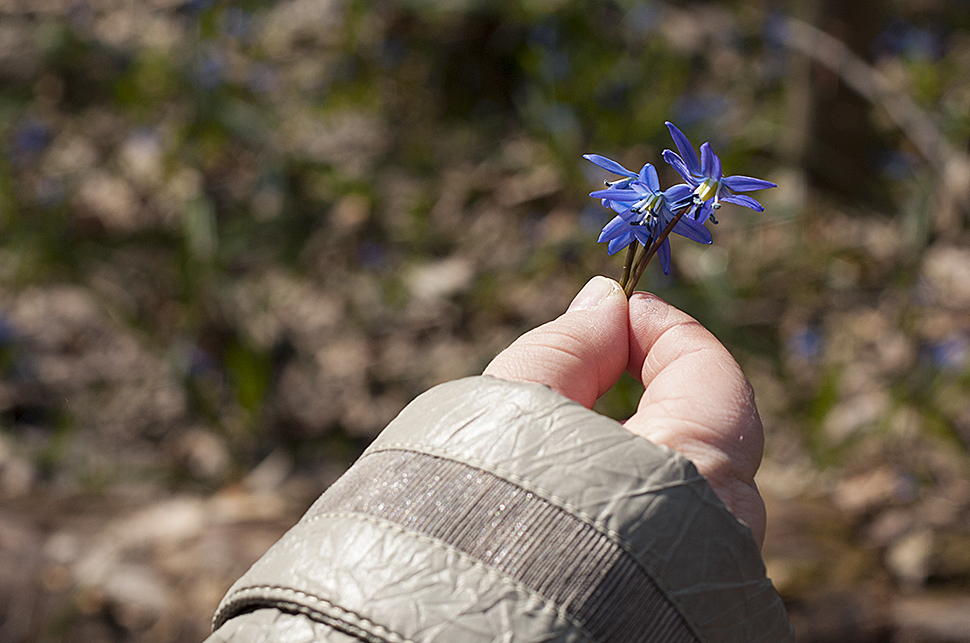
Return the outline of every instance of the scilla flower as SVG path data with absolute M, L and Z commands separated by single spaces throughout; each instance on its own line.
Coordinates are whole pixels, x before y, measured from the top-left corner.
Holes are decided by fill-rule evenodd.
M 700 243 L 711 244 L 711 233 L 704 225 L 709 218 L 716 223 L 713 214 L 724 201 L 763 211 L 762 205 L 750 197 L 735 193 L 775 187 L 774 183 L 746 176 L 723 176 L 721 162 L 708 143 L 701 145 L 699 158 L 685 135 L 671 123 L 666 122 L 679 154 L 665 149 L 662 156 L 687 182 L 661 191 L 656 169 L 649 162 L 636 174 L 611 159 L 595 154 L 583 155 L 588 161 L 622 178 L 606 182 L 606 189 L 592 192 L 591 197 L 601 199 L 603 205 L 618 213 L 602 230 L 598 242 L 606 242 L 609 255 L 627 247 L 627 254 L 620 283 L 628 297 L 632 295 L 641 276 L 654 254 L 659 256 L 664 273 L 669 274 L 671 262 L 669 235 L 674 232 Z
M 665 228 L 676 216 L 673 210 L 689 206 L 692 192 L 691 185 L 680 184 L 661 192 L 656 168 L 651 164 L 644 165 L 639 174 L 635 175 L 616 163 L 598 155 L 587 155 L 588 159 L 600 166 L 619 174 L 613 167 L 624 171 L 627 177 L 620 186 L 611 182 L 609 188 L 590 193 L 591 197 L 600 199 L 619 214 L 603 228 L 598 241 L 607 243 L 608 254 L 613 254 L 626 247 L 636 240 L 646 247 L 657 241 Z M 672 231 L 698 242 L 708 244 L 712 242 L 711 234 L 701 223 L 686 217 L 677 221 Z M 670 273 L 670 249 L 669 240 L 665 238 L 657 251 L 665 275 Z
M 744 176 L 723 176 L 721 162 L 706 141 L 700 148 L 701 156 L 699 160 L 688 138 L 672 123 L 665 122 L 680 155 L 668 149 L 663 151 L 663 157 L 693 189 L 692 193 L 693 203 L 692 218 L 702 223 L 708 219 L 720 206 L 721 201 L 748 207 L 759 212 L 764 210 L 763 206 L 751 197 L 735 193 L 777 187 L 774 183 L 765 180 Z

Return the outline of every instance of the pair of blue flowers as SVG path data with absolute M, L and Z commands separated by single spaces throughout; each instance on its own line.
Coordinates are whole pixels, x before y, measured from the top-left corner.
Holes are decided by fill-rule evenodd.
M 607 189 L 591 192 L 590 197 L 601 199 L 603 204 L 618 214 L 603 228 L 598 241 L 607 243 L 608 254 L 613 254 L 631 245 L 621 285 L 631 276 L 635 280 L 627 291 L 631 291 L 653 253 L 658 255 L 665 274 L 670 271 L 670 246 L 668 236 L 672 231 L 699 243 L 711 244 L 712 236 L 704 224 L 709 218 L 716 223 L 714 213 L 723 202 L 744 206 L 760 212 L 764 210 L 760 203 L 748 196 L 738 193 L 776 187 L 773 182 L 746 176 L 723 176 L 721 161 L 706 141 L 700 148 L 700 159 L 685 135 L 672 123 L 666 122 L 679 154 L 668 149 L 663 151 L 662 157 L 686 182 L 661 191 L 656 167 L 648 163 L 637 173 L 631 172 L 615 161 L 596 154 L 586 154 L 585 158 L 600 167 L 623 178 L 607 183 Z M 633 276 L 633 256 L 642 245 L 642 250 Z

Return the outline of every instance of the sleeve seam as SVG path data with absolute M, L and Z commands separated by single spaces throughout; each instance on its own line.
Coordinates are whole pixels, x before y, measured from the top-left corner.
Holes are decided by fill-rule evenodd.
M 213 630 L 217 629 L 233 618 L 245 612 L 245 608 L 261 605 L 302 614 L 335 628 L 348 630 L 353 636 L 361 636 L 391 643 L 414 643 L 414 641 L 399 634 L 354 612 L 341 607 L 321 597 L 296 589 L 273 585 L 258 585 L 241 588 L 235 591 L 219 609 L 213 619 Z

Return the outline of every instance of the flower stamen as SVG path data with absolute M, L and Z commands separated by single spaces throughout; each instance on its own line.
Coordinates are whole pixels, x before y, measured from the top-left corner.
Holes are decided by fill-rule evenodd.
M 712 178 L 706 178 L 694 189 L 694 196 L 695 202 L 703 202 L 716 197 L 720 182 Z

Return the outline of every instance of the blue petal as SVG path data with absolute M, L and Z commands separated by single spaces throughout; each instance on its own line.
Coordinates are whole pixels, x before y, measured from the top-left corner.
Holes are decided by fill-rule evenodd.
M 631 226 L 628 221 L 618 216 L 611 220 L 602 230 L 598 238 L 598 242 L 607 242 L 617 238 L 629 232 L 634 226 Z
M 663 192 L 666 202 L 672 210 L 678 210 L 689 205 L 693 192 L 693 188 L 686 184 L 678 184 L 667 189 Z
M 692 174 L 697 175 L 700 173 L 700 167 L 697 156 L 690 142 L 684 134 L 674 125 L 670 121 L 665 123 L 677 148 L 687 167 Z
M 650 232 L 646 228 L 645 226 L 635 226 L 631 229 L 634 236 L 642 245 L 647 246 L 651 243 L 652 239 Z
M 608 200 L 603 200 L 603 205 L 610 208 L 621 215 L 626 215 L 628 219 L 632 214 L 630 210 L 632 203 L 628 202 Z
M 603 242 L 611 240 L 623 233 L 624 229 L 630 227 L 628 222 L 629 221 L 618 215 L 605 225 L 599 236 L 598 242 Z
M 611 255 L 628 246 L 633 240 L 633 232 L 630 231 L 610 241 L 607 247 L 607 252 Z
M 670 150 L 664 150 L 662 154 L 663 159 L 688 183 L 695 187 L 700 183 L 691 173 L 681 157 Z
M 752 177 L 736 175 L 723 178 L 723 184 L 729 189 L 735 192 L 746 192 L 755 190 L 772 188 L 777 187 L 774 183 L 764 180 Z
M 727 195 L 721 197 L 721 201 L 735 204 L 750 208 L 759 212 L 763 212 L 764 208 L 760 203 L 752 198 L 745 195 Z
M 704 142 L 700 148 L 700 158 L 701 162 L 700 173 L 703 177 L 712 177 L 713 158 L 714 154 L 708 142 Z
M 665 275 L 670 275 L 671 258 L 671 254 L 669 238 L 664 240 L 657 253 L 659 259 Z
M 593 198 L 608 199 L 608 200 L 634 202 L 640 200 L 641 197 L 638 192 L 631 189 L 626 189 L 608 188 L 591 192 L 589 196 Z
M 698 243 L 708 244 L 712 244 L 712 236 L 709 230 L 703 225 L 695 221 L 691 218 L 683 217 L 674 227 L 672 231 Z
M 667 189 L 663 193 L 667 201 L 671 203 L 682 199 L 693 193 L 693 187 L 686 184 L 677 184 Z
M 665 202 L 658 210 L 656 213 L 660 219 L 658 222 L 657 227 L 659 230 L 663 230 L 667 224 L 675 218 L 675 213 Z
M 648 163 L 641 170 L 639 177 L 639 181 L 647 186 L 651 191 L 655 193 L 660 191 L 660 186 L 657 172 L 654 166 Z
M 628 170 L 618 163 L 606 157 L 596 154 L 586 154 L 582 157 L 598 166 L 613 173 L 630 177 L 637 177 L 637 174 Z

